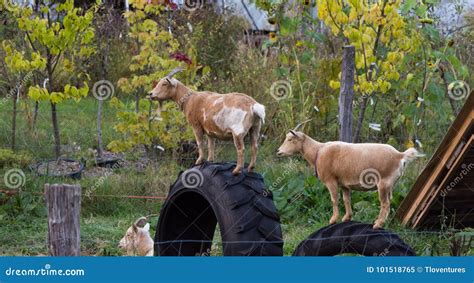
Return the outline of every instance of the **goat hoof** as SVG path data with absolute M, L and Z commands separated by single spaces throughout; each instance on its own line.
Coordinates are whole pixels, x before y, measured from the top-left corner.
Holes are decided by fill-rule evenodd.
M 247 168 L 248 172 L 253 172 L 253 171 L 255 167 L 254 166 L 250 166 Z
M 376 222 L 373 226 L 374 231 L 375 230 L 380 229 L 382 229 L 382 226 L 384 226 L 380 223 Z
M 240 174 L 241 168 L 236 168 L 232 171 L 232 175 L 234 175 L 235 176 Z
M 337 218 L 335 219 L 330 218 L 332 219 L 329 221 L 329 223 L 330 225 L 335 224 L 337 222 Z
M 342 220 L 344 222 L 351 221 L 351 216 L 344 216 Z
M 204 161 L 204 159 L 198 159 L 195 163 L 195 165 L 199 165 L 203 163 Z

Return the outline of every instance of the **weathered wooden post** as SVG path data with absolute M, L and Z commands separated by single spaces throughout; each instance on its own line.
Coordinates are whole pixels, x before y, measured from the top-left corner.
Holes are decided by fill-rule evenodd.
M 80 256 L 80 219 L 81 197 L 81 188 L 79 185 L 57 184 L 45 184 L 45 196 L 48 212 L 48 245 L 49 255 L 54 256 Z
M 353 113 L 352 108 L 354 93 L 354 86 L 355 64 L 355 47 L 353 46 L 347 45 L 343 47 L 343 53 L 342 68 L 340 89 L 339 104 L 339 113 L 340 135 L 340 141 L 348 142 L 352 142 L 352 129 Z

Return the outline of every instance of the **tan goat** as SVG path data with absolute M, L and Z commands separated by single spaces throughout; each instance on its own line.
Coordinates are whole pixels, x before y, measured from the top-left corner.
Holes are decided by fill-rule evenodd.
M 338 186 L 342 187 L 345 210 L 343 221 L 351 221 L 352 213 L 350 198 L 350 193 L 352 189 L 364 191 L 378 190 L 379 199 L 381 206 L 379 215 L 373 226 L 374 229 L 381 228 L 388 217 L 393 186 L 403 172 L 405 165 L 409 162 L 422 155 L 418 153 L 416 149 L 410 148 L 404 152 L 400 152 L 390 145 L 385 144 L 365 143 L 355 144 L 336 141 L 332 142 L 321 143 L 296 130 L 298 126 L 286 135 L 286 139 L 277 152 L 278 156 L 289 156 L 300 153 L 304 158 L 315 170 L 316 175 L 327 187 L 330 193 L 333 209 L 330 225 L 336 223 L 339 217 L 338 200 Z
M 118 247 L 126 251 L 129 256 L 135 255 L 142 256 L 153 256 L 154 250 L 154 242 L 149 233 L 150 224 L 147 221 L 147 217 L 140 217 L 133 225 L 128 228 L 124 237 L 120 241 Z
M 203 137 L 206 134 L 208 138 L 208 160 L 212 162 L 214 158 L 215 139 L 224 140 L 233 140 L 237 151 L 237 167 L 231 172 L 235 175 L 239 174 L 244 165 L 244 137 L 250 133 L 251 151 L 251 160 L 248 167 L 249 172 L 253 170 L 256 164 L 258 145 L 260 130 L 265 118 L 265 107 L 261 104 L 257 103 L 253 98 L 241 93 L 234 93 L 222 94 L 204 91 L 200 92 L 192 90 L 171 76 L 181 70 L 175 70 L 167 76 L 159 81 L 148 97 L 153 100 L 160 101 L 160 109 L 162 101 L 172 100 L 176 103 L 184 113 L 193 130 L 197 143 L 199 154 L 196 164 L 201 164 L 204 160 Z

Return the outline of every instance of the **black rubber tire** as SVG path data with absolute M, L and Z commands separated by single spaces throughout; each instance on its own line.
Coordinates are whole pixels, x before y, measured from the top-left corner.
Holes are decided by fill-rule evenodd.
M 351 221 L 335 224 L 322 228 L 312 234 L 305 240 L 299 244 L 293 254 L 295 256 L 333 256 L 348 253 L 369 256 L 414 256 L 416 255 L 412 248 L 405 243 L 398 235 L 389 231 L 382 229 L 376 230 L 372 229 L 372 224 L 367 224 Z
M 182 256 L 209 255 L 216 225 L 219 224 L 222 240 L 223 256 L 283 256 L 283 243 L 279 215 L 276 210 L 271 192 L 265 189 L 263 177 L 256 173 L 250 173 L 245 170 L 235 177 L 231 173 L 236 163 L 212 163 L 206 162 L 201 165 L 195 166 L 179 174 L 177 181 L 170 187 L 170 191 L 160 213 L 155 238 L 155 255 Z

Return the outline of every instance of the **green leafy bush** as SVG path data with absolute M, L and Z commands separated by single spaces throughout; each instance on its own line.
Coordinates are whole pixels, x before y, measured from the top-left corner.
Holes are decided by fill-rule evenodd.
M 29 153 L 25 152 L 18 152 L 16 153 L 8 149 L 0 149 L 0 168 L 9 167 L 26 167 L 31 164 L 33 160 L 32 156 Z

